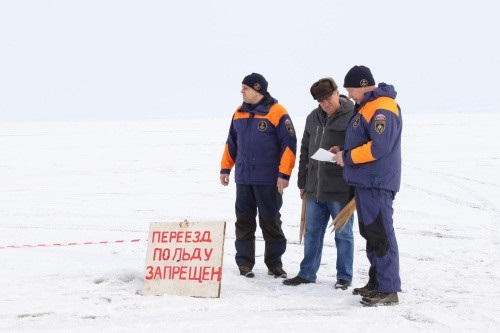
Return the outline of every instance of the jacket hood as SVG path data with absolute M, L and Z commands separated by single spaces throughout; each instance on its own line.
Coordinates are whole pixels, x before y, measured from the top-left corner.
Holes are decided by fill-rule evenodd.
M 393 99 L 395 99 L 397 95 L 397 93 L 393 85 L 389 85 L 385 83 L 379 83 L 378 87 L 374 89 L 371 93 L 365 94 L 365 99 L 366 101 L 370 101 L 379 97 L 389 97 Z
M 347 96 L 341 94 L 340 97 L 340 110 L 338 111 L 339 115 L 343 115 L 344 114 L 349 113 L 353 110 L 354 104 Z
M 382 97 L 382 96 L 389 97 L 395 99 L 397 95 L 397 93 L 393 85 L 389 85 L 385 83 L 380 83 L 373 93 L 374 93 L 375 98 Z
M 367 92 L 365 93 L 364 98 L 360 105 L 356 104 L 356 109 L 358 109 L 362 106 L 368 102 L 369 102 L 380 97 L 389 97 L 393 99 L 395 99 L 397 95 L 397 93 L 393 85 L 389 85 L 385 83 L 381 82 L 373 91 Z

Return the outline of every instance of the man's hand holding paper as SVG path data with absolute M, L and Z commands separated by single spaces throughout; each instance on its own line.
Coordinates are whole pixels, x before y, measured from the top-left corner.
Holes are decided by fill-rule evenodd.
M 319 161 L 321 161 L 330 162 L 335 163 L 333 159 L 334 155 L 333 153 L 322 148 L 319 148 L 316 153 L 315 153 L 310 157 Z

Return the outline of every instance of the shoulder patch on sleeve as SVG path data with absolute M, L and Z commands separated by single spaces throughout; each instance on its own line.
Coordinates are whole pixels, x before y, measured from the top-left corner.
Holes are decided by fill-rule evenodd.
M 285 125 L 289 134 L 292 136 L 296 135 L 295 134 L 294 128 L 292 123 L 290 119 L 286 119 L 285 121 Z
M 374 118 L 374 124 L 376 133 L 381 134 L 385 131 L 386 125 L 386 116 L 382 114 L 376 114 Z

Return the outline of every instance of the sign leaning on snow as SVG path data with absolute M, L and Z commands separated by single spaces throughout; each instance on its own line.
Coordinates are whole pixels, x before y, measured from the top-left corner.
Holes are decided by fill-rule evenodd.
M 142 295 L 178 295 L 219 298 L 221 286 L 225 231 L 226 222 L 154 222 L 150 224 L 144 280 L 142 290 Z

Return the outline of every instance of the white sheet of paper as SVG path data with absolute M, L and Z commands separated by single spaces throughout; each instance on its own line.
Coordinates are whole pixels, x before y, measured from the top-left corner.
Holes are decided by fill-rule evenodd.
M 335 163 L 333 160 L 333 158 L 334 154 L 322 148 L 319 148 L 317 152 L 312 155 L 311 158 L 321 161 L 323 161 Z

